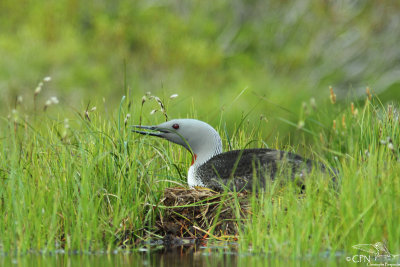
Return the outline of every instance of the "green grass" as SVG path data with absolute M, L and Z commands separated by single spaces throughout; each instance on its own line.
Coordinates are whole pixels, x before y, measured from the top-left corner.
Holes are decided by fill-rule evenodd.
M 61 247 L 69 251 L 114 250 L 120 240 L 155 238 L 155 221 L 167 208 L 160 203 L 164 188 L 186 184 L 186 174 L 192 158 L 184 149 L 164 141 L 130 133 L 130 124 L 157 124 L 165 119 L 159 112 L 149 117 L 150 110 L 161 108 L 153 99 L 141 106 L 141 95 L 150 90 L 163 100 L 170 118 L 188 117 L 201 119 L 216 127 L 223 139 L 225 150 L 253 147 L 266 147 L 291 151 L 319 161 L 339 171 L 337 187 L 332 187 L 327 176 L 318 172 L 312 173 L 306 181 L 307 191 L 303 195 L 293 183 L 282 186 L 271 184 L 262 194 L 250 196 L 251 214 L 246 218 L 240 218 L 240 202 L 235 195 L 230 195 L 239 228 L 239 250 L 243 252 L 270 253 L 279 257 L 292 257 L 339 251 L 352 255 L 356 252 L 351 245 L 384 241 L 392 254 L 400 254 L 400 227 L 399 112 L 386 104 L 400 101 L 399 49 L 398 18 L 400 6 L 396 1 L 329 1 L 307 0 L 279 1 L 197 1 L 184 3 L 180 1 L 101 1 L 89 2 L 68 0 L 48 1 L 25 1 L 18 6 L 11 0 L 1 0 L 0 5 L 0 201 L 0 252 L 53 251 Z M 329 84 L 339 97 L 336 105 L 328 102 Z M 365 89 L 368 85 L 379 96 L 365 101 Z M 61 102 L 44 108 L 46 101 L 56 95 Z M 211 221 L 209 237 L 217 236 L 216 221 Z M 35 84 L 44 83 L 39 94 L 34 96 Z M 52 76 L 51 82 L 43 82 L 42 77 Z M 180 94 L 177 99 L 168 99 L 174 93 Z
M 140 99 L 124 98 L 111 115 L 100 108 L 75 113 L 67 121 L 62 112 L 65 106 L 49 106 L 47 110 L 31 110 L 18 106 L 9 118 L 2 118 L 0 150 L 0 211 L 3 216 L 0 222 L 0 247 L 3 252 L 38 250 L 51 251 L 63 246 L 67 251 L 80 250 L 84 251 L 111 250 L 117 248 L 116 240 L 123 239 L 124 234 L 129 233 L 133 240 L 153 237 L 155 219 L 164 207 L 159 207 L 163 189 L 167 187 L 186 184 L 186 172 L 191 160 L 190 155 L 184 149 L 165 141 L 133 134 L 128 125 L 137 123 L 136 118 L 141 115 Z M 237 237 L 241 251 L 268 252 L 285 257 L 340 251 L 355 253 L 351 246 L 362 243 L 385 242 L 392 253 L 400 250 L 400 215 L 399 211 L 400 195 L 400 168 L 399 159 L 400 129 L 399 112 L 392 106 L 383 106 L 376 97 L 361 103 L 352 110 L 349 103 L 328 103 L 299 115 L 299 120 L 304 121 L 304 126 L 292 132 L 299 142 L 291 146 L 276 137 L 269 147 L 290 150 L 320 161 L 338 170 L 337 186 L 332 186 L 328 175 L 315 171 L 306 179 L 306 194 L 300 194 L 298 187 L 291 183 L 283 187 L 274 182 L 262 193 L 250 196 L 251 214 L 248 218 L 240 218 L 238 199 L 235 208 L 241 231 Z M 263 147 L 267 145 L 259 130 L 265 122 L 247 122 L 245 118 L 237 122 L 237 128 L 232 131 L 226 128 L 222 116 L 219 125 L 215 125 L 221 134 L 226 148 Z M 133 115 L 125 123 L 128 113 Z M 337 125 L 333 129 L 333 119 Z M 143 117 L 149 121 L 153 118 Z
M 339 170 L 338 188 L 332 187 L 327 176 L 317 172 L 313 173 L 306 181 L 306 194 L 299 196 L 292 187 L 281 189 L 273 186 L 263 194 L 258 196 L 253 196 L 252 202 L 255 209 L 245 228 L 242 245 L 244 249 L 251 247 L 254 251 L 259 252 L 269 251 L 284 256 L 293 255 L 300 256 L 306 253 L 317 254 L 325 250 L 330 252 L 341 251 L 351 254 L 357 253 L 351 246 L 362 243 L 386 242 L 389 249 L 397 252 L 400 247 L 399 239 L 400 227 L 396 222 L 399 218 L 398 210 L 399 206 L 400 175 L 399 152 L 399 113 L 393 114 L 393 107 L 385 108 L 378 104 L 372 104 L 367 100 L 356 117 L 352 116 L 350 108 L 342 112 L 346 119 L 346 128 L 339 125 L 336 131 L 332 131 L 328 142 L 315 142 L 313 148 L 317 151 L 326 151 L 337 154 L 337 160 L 333 162 L 333 166 Z

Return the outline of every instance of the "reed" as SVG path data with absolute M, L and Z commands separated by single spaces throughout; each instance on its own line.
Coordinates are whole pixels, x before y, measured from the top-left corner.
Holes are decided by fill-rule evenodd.
M 0 222 L 0 250 L 4 253 L 38 251 L 84 251 L 113 250 L 119 248 L 137 249 L 143 240 L 162 238 L 166 233 L 159 230 L 165 227 L 171 230 L 170 225 L 160 225 L 160 217 L 167 223 L 166 216 L 183 219 L 174 233 L 185 231 L 190 227 L 197 231 L 198 236 L 186 232 L 186 237 L 231 240 L 237 240 L 241 251 L 268 253 L 288 257 L 326 253 L 333 255 L 337 252 L 354 253 L 353 244 L 383 242 L 393 251 L 400 251 L 400 228 L 399 224 L 400 182 L 399 146 L 400 142 L 399 111 L 393 105 L 385 106 L 375 97 L 368 95 L 363 103 L 340 103 L 327 99 L 326 104 L 315 105 L 315 100 L 301 106 L 301 128 L 297 122 L 286 121 L 304 141 L 296 146 L 284 145 L 278 136 L 270 147 L 295 151 L 337 170 L 338 174 L 333 184 L 328 174 L 315 171 L 307 176 L 304 193 L 293 183 L 270 183 L 264 191 L 243 196 L 237 193 L 209 197 L 201 195 L 180 195 L 184 203 L 176 202 L 178 198 L 170 200 L 173 205 L 166 205 L 166 194 L 181 192 L 186 185 L 186 171 L 191 159 L 182 149 L 166 142 L 135 135 L 130 130 L 131 118 L 142 113 L 142 106 L 129 103 L 138 100 L 122 98 L 119 108 L 112 114 L 106 115 L 98 108 L 87 106 L 84 111 L 75 113 L 72 118 L 63 117 L 63 103 L 53 102 L 45 108 L 35 107 L 31 114 L 19 106 L 2 120 L 0 150 L 0 209 L 3 216 Z M 224 128 L 223 119 L 218 127 L 227 148 L 237 148 L 267 146 L 256 127 L 251 128 L 244 116 L 231 136 Z M 182 211 L 185 207 L 208 215 L 187 226 L 184 222 L 197 216 L 188 216 Z M 158 98 L 149 96 L 145 99 L 155 99 L 166 119 L 167 105 Z M 222 228 L 222 219 L 229 228 Z M 260 124 L 266 117 L 260 116 Z M 148 120 L 150 115 L 142 115 Z M 333 89 L 329 91 L 332 99 Z M 190 203 L 190 197 L 196 200 Z

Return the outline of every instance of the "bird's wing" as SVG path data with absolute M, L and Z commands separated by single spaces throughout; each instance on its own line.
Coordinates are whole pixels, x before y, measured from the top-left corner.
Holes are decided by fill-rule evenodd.
M 211 177 L 221 183 L 226 184 L 229 182 L 233 182 L 237 188 L 242 188 L 244 187 L 251 188 L 253 181 L 253 177 L 257 177 L 260 182 L 264 182 L 267 177 L 274 179 L 278 171 L 284 169 L 290 170 L 293 174 L 299 170 L 299 166 L 307 164 L 308 168 L 311 168 L 312 163 L 295 154 L 278 150 L 266 149 L 247 149 L 243 150 L 236 150 L 223 153 L 215 156 L 199 167 L 198 174 L 203 177 Z M 207 185 L 212 187 L 214 185 Z

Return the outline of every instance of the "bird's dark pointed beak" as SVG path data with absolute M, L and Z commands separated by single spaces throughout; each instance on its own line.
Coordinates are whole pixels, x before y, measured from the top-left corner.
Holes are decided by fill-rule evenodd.
M 159 128 L 156 126 L 147 126 L 135 125 L 130 126 L 135 128 L 137 128 L 132 130 L 133 132 L 138 133 L 144 135 L 148 135 L 152 136 L 163 137 L 163 133 L 167 133 L 169 132 L 164 129 Z M 135 129 L 142 129 L 147 131 L 137 130 Z

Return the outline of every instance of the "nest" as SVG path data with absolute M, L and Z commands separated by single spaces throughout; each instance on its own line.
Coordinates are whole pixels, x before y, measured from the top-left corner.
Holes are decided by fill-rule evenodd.
M 156 221 L 157 233 L 164 236 L 172 236 L 178 238 L 204 238 L 209 236 L 220 239 L 229 239 L 234 238 L 238 233 L 241 224 L 240 220 L 244 219 L 249 211 L 248 197 L 246 192 L 237 193 L 235 192 L 219 193 L 206 188 L 189 189 L 185 188 L 176 187 L 174 188 L 166 188 L 164 191 L 164 197 L 159 205 L 160 213 Z

